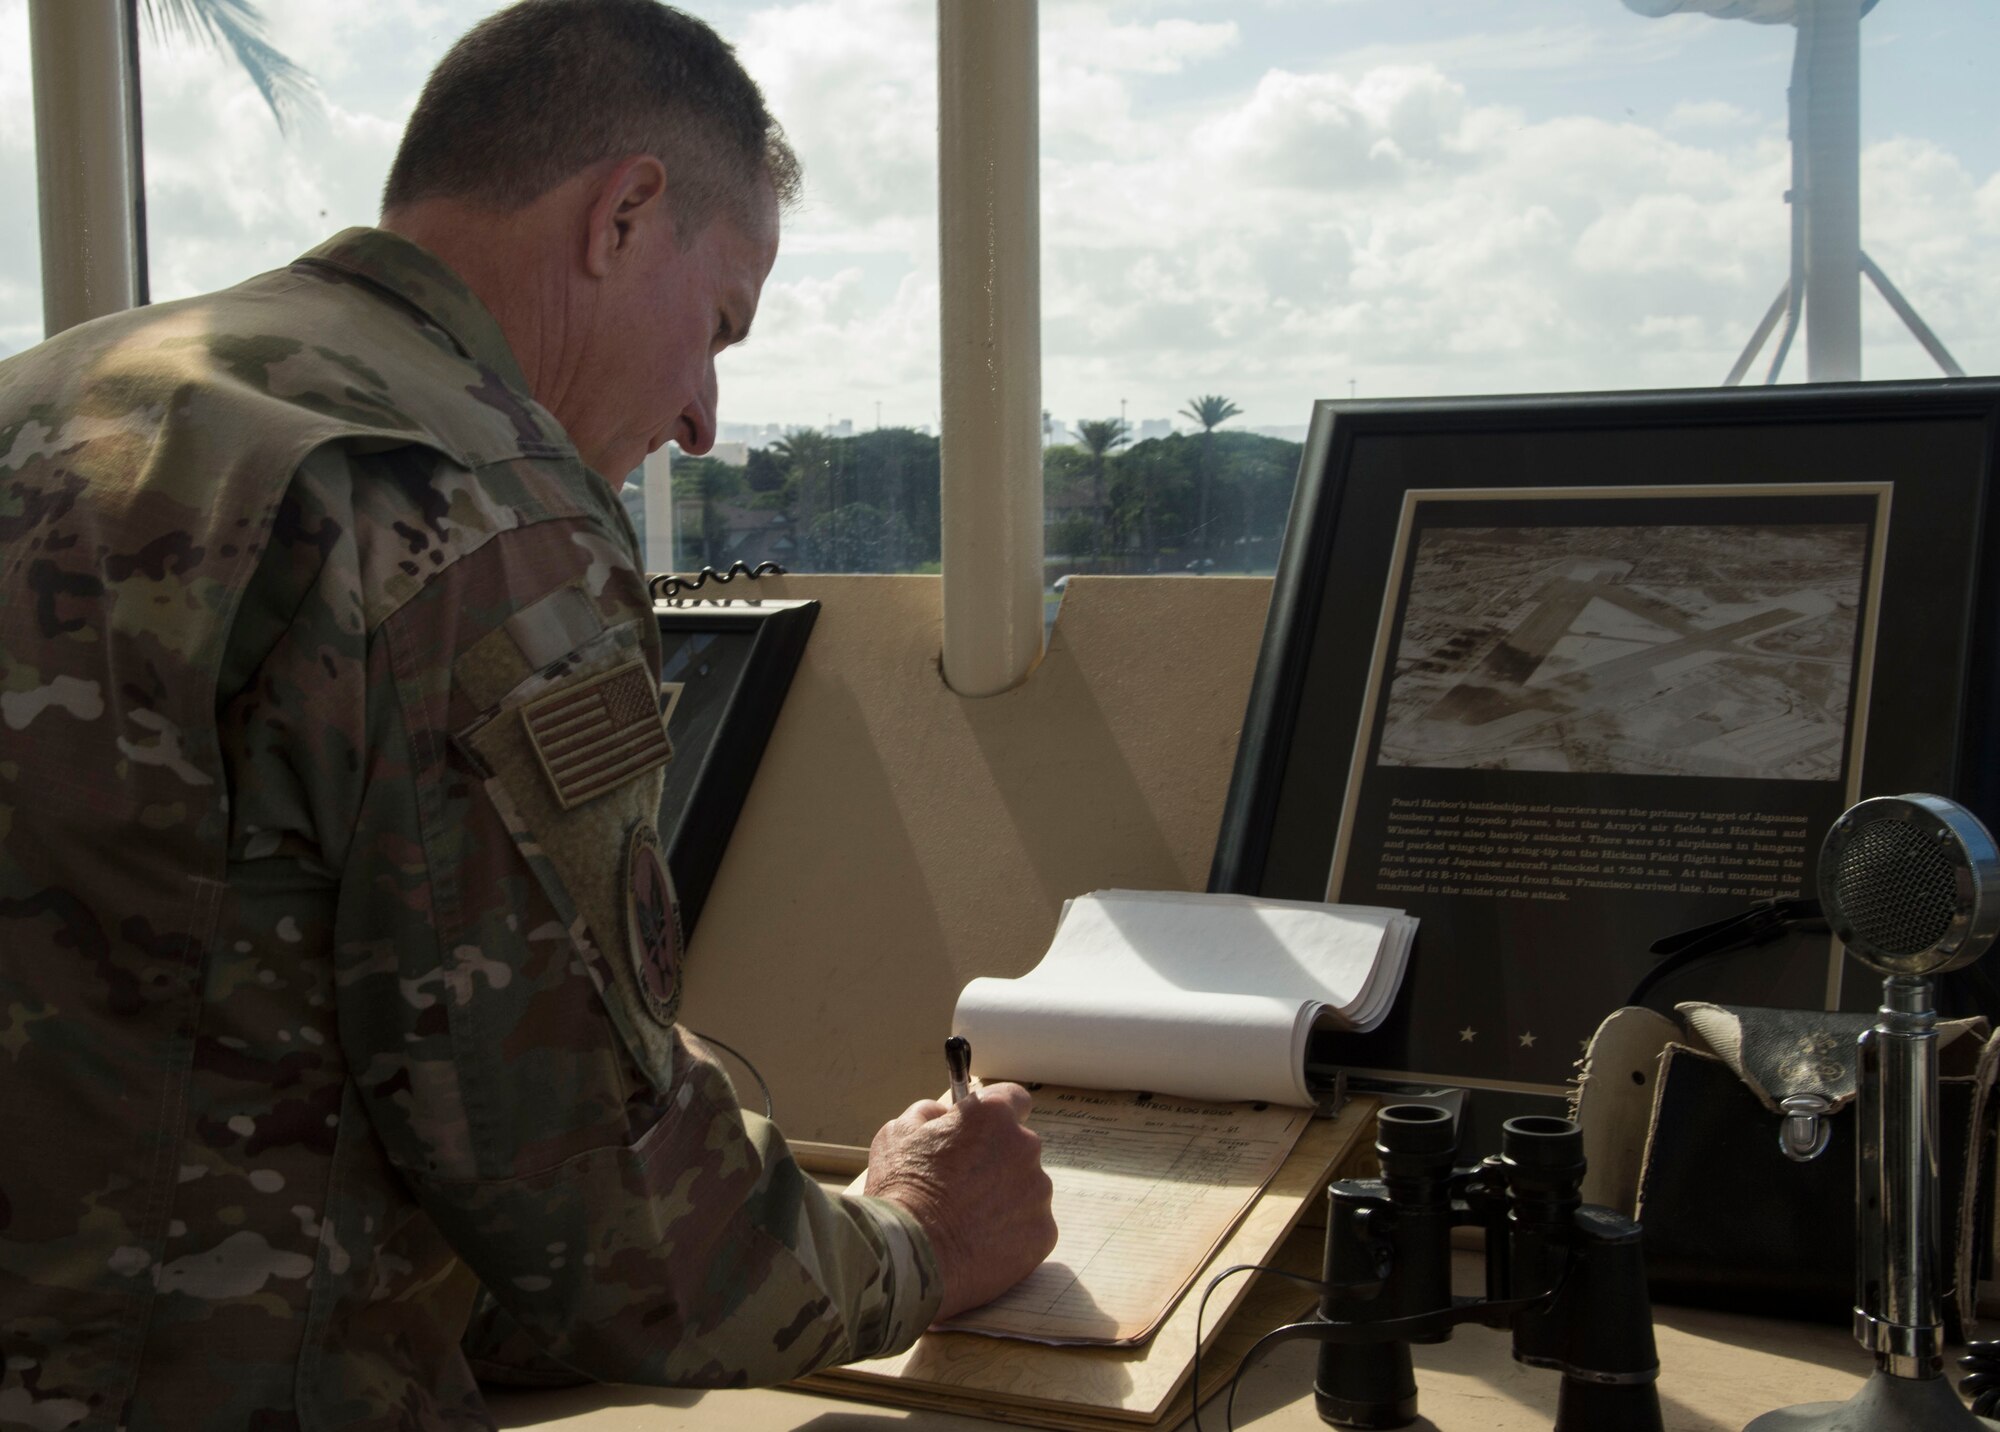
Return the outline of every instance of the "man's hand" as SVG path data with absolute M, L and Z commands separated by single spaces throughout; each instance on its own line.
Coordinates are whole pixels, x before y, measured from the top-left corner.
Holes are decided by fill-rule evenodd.
M 1050 1206 L 1051 1182 L 1040 1166 L 1040 1137 L 1023 1125 L 1032 1099 L 1018 1084 L 1000 1083 L 981 1086 L 975 1097 L 953 1107 L 933 1100 L 920 1101 L 879 1130 L 872 1141 L 865 1193 L 895 1201 L 915 1217 L 930 1239 L 945 1286 L 940 1319 L 976 1307 L 1003 1293 L 1040 1264 L 1056 1244 L 1056 1229 Z

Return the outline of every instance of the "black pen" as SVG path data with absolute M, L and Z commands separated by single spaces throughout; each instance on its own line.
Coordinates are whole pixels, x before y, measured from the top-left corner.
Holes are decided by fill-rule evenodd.
M 971 1057 L 969 1041 L 960 1036 L 954 1035 L 945 1040 L 945 1054 L 949 1075 L 951 1092 L 954 1104 L 962 1103 L 974 1097 L 968 1083 Z

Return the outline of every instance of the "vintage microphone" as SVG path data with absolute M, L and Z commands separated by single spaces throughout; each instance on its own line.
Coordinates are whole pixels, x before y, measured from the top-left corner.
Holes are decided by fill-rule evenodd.
M 2000 929 L 2000 851 L 1986 828 L 1966 809 L 1940 796 L 1913 794 L 1864 800 L 1839 817 L 1822 846 L 1818 884 L 1828 924 L 1850 953 L 1885 976 L 1878 1021 L 1861 1036 L 1858 1098 L 1856 1338 L 1875 1356 L 1876 1371 L 1848 1402 L 1805 1404 L 1755 1418 L 1745 1432 L 1945 1432 L 2000 1426 L 1968 1411 L 1943 1374 L 1938 1185 L 1937 1057 L 1932 975 L 1964 967 L 1980 957 Z

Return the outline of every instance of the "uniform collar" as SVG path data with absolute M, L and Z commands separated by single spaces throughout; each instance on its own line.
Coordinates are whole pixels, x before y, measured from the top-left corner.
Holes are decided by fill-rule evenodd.
M 341 232 L 301 257 L 300 262 L 329 266 L 365 280 L 418 310 L 448 334 L 471 359 L 494 372 L 503 382 L 531 400 L 533 395 L 499 324 L 490 311 L 448 265 L 427 250 L 400 235 L 381 229 L 354 227 Z

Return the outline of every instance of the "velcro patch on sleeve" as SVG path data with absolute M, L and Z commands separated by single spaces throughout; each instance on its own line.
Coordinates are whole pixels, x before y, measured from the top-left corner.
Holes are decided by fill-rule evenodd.
M 573 685 L 565 685 L 521 708 L 527 735 L 559 805 L 566 811 L 605 793 L 641 773 L 664 765 L 673 755 L 661 715 L 657 679 L 643 659 L 635 659 L 599 676 Z
M 637 984 L 653 1016 L 662 1023 L 672 1025 L 680 1000 L 680 973 L 684 960 L 684 939 L 677 896 L 657 833 L 649 821 L 636 825 L 628 842 L 625 866 L 626 905 L 624 926 Z

